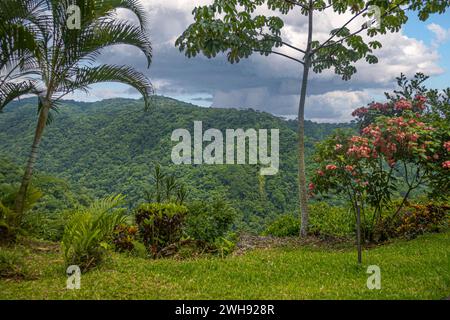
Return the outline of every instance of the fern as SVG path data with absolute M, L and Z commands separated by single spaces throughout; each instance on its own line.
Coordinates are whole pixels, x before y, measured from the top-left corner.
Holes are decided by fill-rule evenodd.
M 62 241 L 62 246 L 64 258 L 67 265 L 77 265 L 84 271 L 88 270 L 96 266 L 102 261 L 108 241 L 111 236 L 115 226 L 125 221 L 126 217 L 123 210 L 117 208 L 123 203 L 124 197 L 121 195 L 117 195 L 98 200 L 86 208 L 80 208 L 74 213 L 68 222 L 65 229 Z

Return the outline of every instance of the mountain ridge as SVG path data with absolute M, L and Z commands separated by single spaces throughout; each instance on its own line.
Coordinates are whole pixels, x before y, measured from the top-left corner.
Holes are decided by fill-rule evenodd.
M 206 108 L 164 97 L 155 96 L 151 110 L 145 111 L 141 100 L 125 99 L 111 99 L 90 103 L 71 101 L 65 101 L 53 116 L 53 122 L 46 129 L 36 167 L 37 171 L 64 179 L 79 189 L 89 190 L 93 197 L 100 197 L 113 193 L 124 193 L 127 197 L 129 206 L 133 207 L 145 199 L 145 191 L 151 189 L 151 174 L 154 164 L 159 163 L 170 173 L 187 185 L 190 199 L 209 199 L 216 196 L 226 197 L 240 211 L 242 224 L 252 230 L 260 230 L 264 224 L 280 214 L 296 211 L 297 169 L 296 147 L 297 143 L 295 121 L 282 119 L 271 114 L 250 109 Z M 176 143 L 170 139 L 173 130 L 180 128 L 192 129 L 194 121 L 202 121 L 204 130 L 208 128 L 227 129 L 280 129 L 280 171 L 276 176 L 260 177 L 258 165 L 174 165 L 171 161 L 171 150 Z M 10 160 L 20 167 L 24 166 L 31 145 L 36 118 L 36 99 L 25 99 L 10 106 L 0 116 L 0 156 Z M 352 124 L 317 124 L 309 121 L 305 123 L 306 131 L 307 166 L 309 171 L 314 170 L 314 164 L 310 159 L 314 144 L 337 128 L 350 128 Z

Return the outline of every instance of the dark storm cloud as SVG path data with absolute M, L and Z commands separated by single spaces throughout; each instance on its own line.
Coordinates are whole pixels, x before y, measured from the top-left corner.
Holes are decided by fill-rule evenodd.
M 102 62 L 110 63 L 125 62 L 134 66 L 145 73 L 152 79 L 158 94 L 173 96 L 192 96 L 191 101 L 212 101 L 213 107 L 231 107 L 244 108 L 249 107 L 282 115 L 295 115 L 297 110 L 301 70 L 300 66 L 293 62 L 277 56 L 264 57 L 257 54 L 234 65 L 228 63 L 225 55 L 220 55 L 214 59 L 208 59 L 201 55 L 191 59 L 186 58 L 174 45 L 175 40 L 192 21 L 191 12 L 192 6 L 177 2 L 180 5 L 166 5 L 161 1 L 157 2 L 150 10 L 150 35 L 153 42 L 153 62 L 151 68 L 147 71 L 144 57 L 135 49 L 122 46 L 108 48 L 101 57 Z M 422 44 L 401 35 L 387 37 L 387 48 L 379 52 L 381 60 L 386 61 L 383 66 L 371 66 L 361 63 L 358 74 L 350 81 L 346 82 L 329 72 L 319 75 L 312 75 L 309 84 L 308 92 L 310 96 L 306 113 L 308 117 L 319 121 L 348 120 L 347 110 L 370 101 L 369 91 L 381 93 L 396 75 L 417 63 L 411 56 L 405 60 L 404 55 L 394 56 L 403 47 L 412 48 L 416 51 L 420 49 L 429 51 L 417 55 L 423 63 L 423 54 L 427 54 L 432 66 L 436 57 Z M 289 31 L 294 36 L 303 32 L 302 21 L 297 22 L 290 17 L 286 20 L 292 25 Z M 329 28 L 324 21 L 324 29 Z M 354 103 L 349 107 L 344 104 Z

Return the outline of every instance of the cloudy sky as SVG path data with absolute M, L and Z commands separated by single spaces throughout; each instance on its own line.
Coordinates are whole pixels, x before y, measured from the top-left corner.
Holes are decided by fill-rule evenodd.
M 105 63 L 127 63 L 134 66 L 148 75 L 156 88 L 156 93 L 207 107 L 253 108 L 288 117 L 294 117 L 297 112 L 302 67 L 294 62 L 278 56 L 265 57 L 255 54 L 251 58 L 234 65 L 229 64 L 224 56 L 208 59 L 202 56 L 191 59 L 186 58 L 174 45 L 175 40 L 193 20 L 191 13 L 194 7 L 211 2 L 213 0 L 141 0 L 149 13 L 151 38 L 153 43 L 154 57 L 153 63 L 149 71 L 145 67 L 145 60 L 139 52 L 130 47 L 120 46 L 108 48 L 100 58 Z M 450 86 L 450 11 L 442 15 L 433 16 L 427 22 L 420 22 L 412 13 L 406 26 L 398 33 L 381 36 L 379 40 L 383 43 L 383 48 L 376 51 L 379 61 L 378 65 L 369 65 L 363 62 L 357 64 L 358 72 L 350 81 L 343 81 L 331 71 L 312 75 L 309 87 L 306 112 L 306 118 L 320 122 L 338 122 L 351 120 L 350 111 L 375 99 L 382 99 L 384 92 L 394 89 L 395 77 L 402 72 L 410 76 L 419 71 L 431 76 L 428 85 L 437 89 Z M 72 98 L 79 100 L 91 101 L 121 96 L 137 98 L 136 92 L 122 85 L 110 84 L 95 85 L 90 94 L 76 93 Z M 297 46 L 304 47 L 306 40 L 306 18 L 293 11 L 285 19 L 284 37 Z M 317 15 L 314 38 L 320 40 L 327 39 L 330 30 L 339 26 L 349 18 L 344 15 L 339 16 L 331 12 L 326 14 Z M 350 28 L 355 29 L 362 25 L 362 20 L 353 22 Z M 134 19 L 126 13 L 119 12 L 122 19 Z

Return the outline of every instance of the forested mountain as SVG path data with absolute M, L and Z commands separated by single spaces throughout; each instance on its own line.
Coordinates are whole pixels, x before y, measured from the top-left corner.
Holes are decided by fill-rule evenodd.
M 92 103 L 65 101 L 53 115 L 53 122 L 47 127 L 37 164 L 38 180 L 48 175 L 68 182 L 73 193 L 78 194 L 80 203 L 91 197 L 99 197 L 114 193 L 126 194 L 130 208 L 134 207 L 146 198 L 146 191 L 152 189 L 151 174 L 156 163 L 160 163 L 166 171 L 177 176 L 188 188 L 188 199 L 208 199 L 215 196 L 224 196 L 236 207 L 241 215 L 242 226 L 259 231 L 267 221 L 282 213 L 291 212 L 297 207 L 296 135 L 294 122 L 286 121 L 266 113 L 250 110 L 203 108 L 164 97 L 154 97 L 151 109 L 145 112 L 143 102 L 138 100 L 116 99 Z M 226 129 L 250 128 L 261 129 L 280 129 L 280 170 L 276 176 L 259 176 L 259 165 L 174 165 L 171 160 L 171 152 L 176 143 L 171 141 L 171 135 L 174 129 L 185 128 L 193 134 L 193 121 L 203 121 L 203 129 L 216 128 L 225 133 Z M 0 116 L 0 153 L 3 169 L 0 173 L 0 183 L 18 182 L 19 174 L 6 174 L 5 166 L 16 169 L 23 167 L 31 145 L 36 118 L 36 100 L 26 99 L 10 104 Z M 337 128 L 351 126 L 347 124 L 321 124 L 306 122 L 307 155 L 311 155 L 315 142 L 323 138 Z M 314 164 L 308 159 L 309 170 L 314 170 Z M 55 188 L 46 190 L 43 186 L 44 192 L 56 192 Z M 57 211 L 53 205 L 48 208 Z

